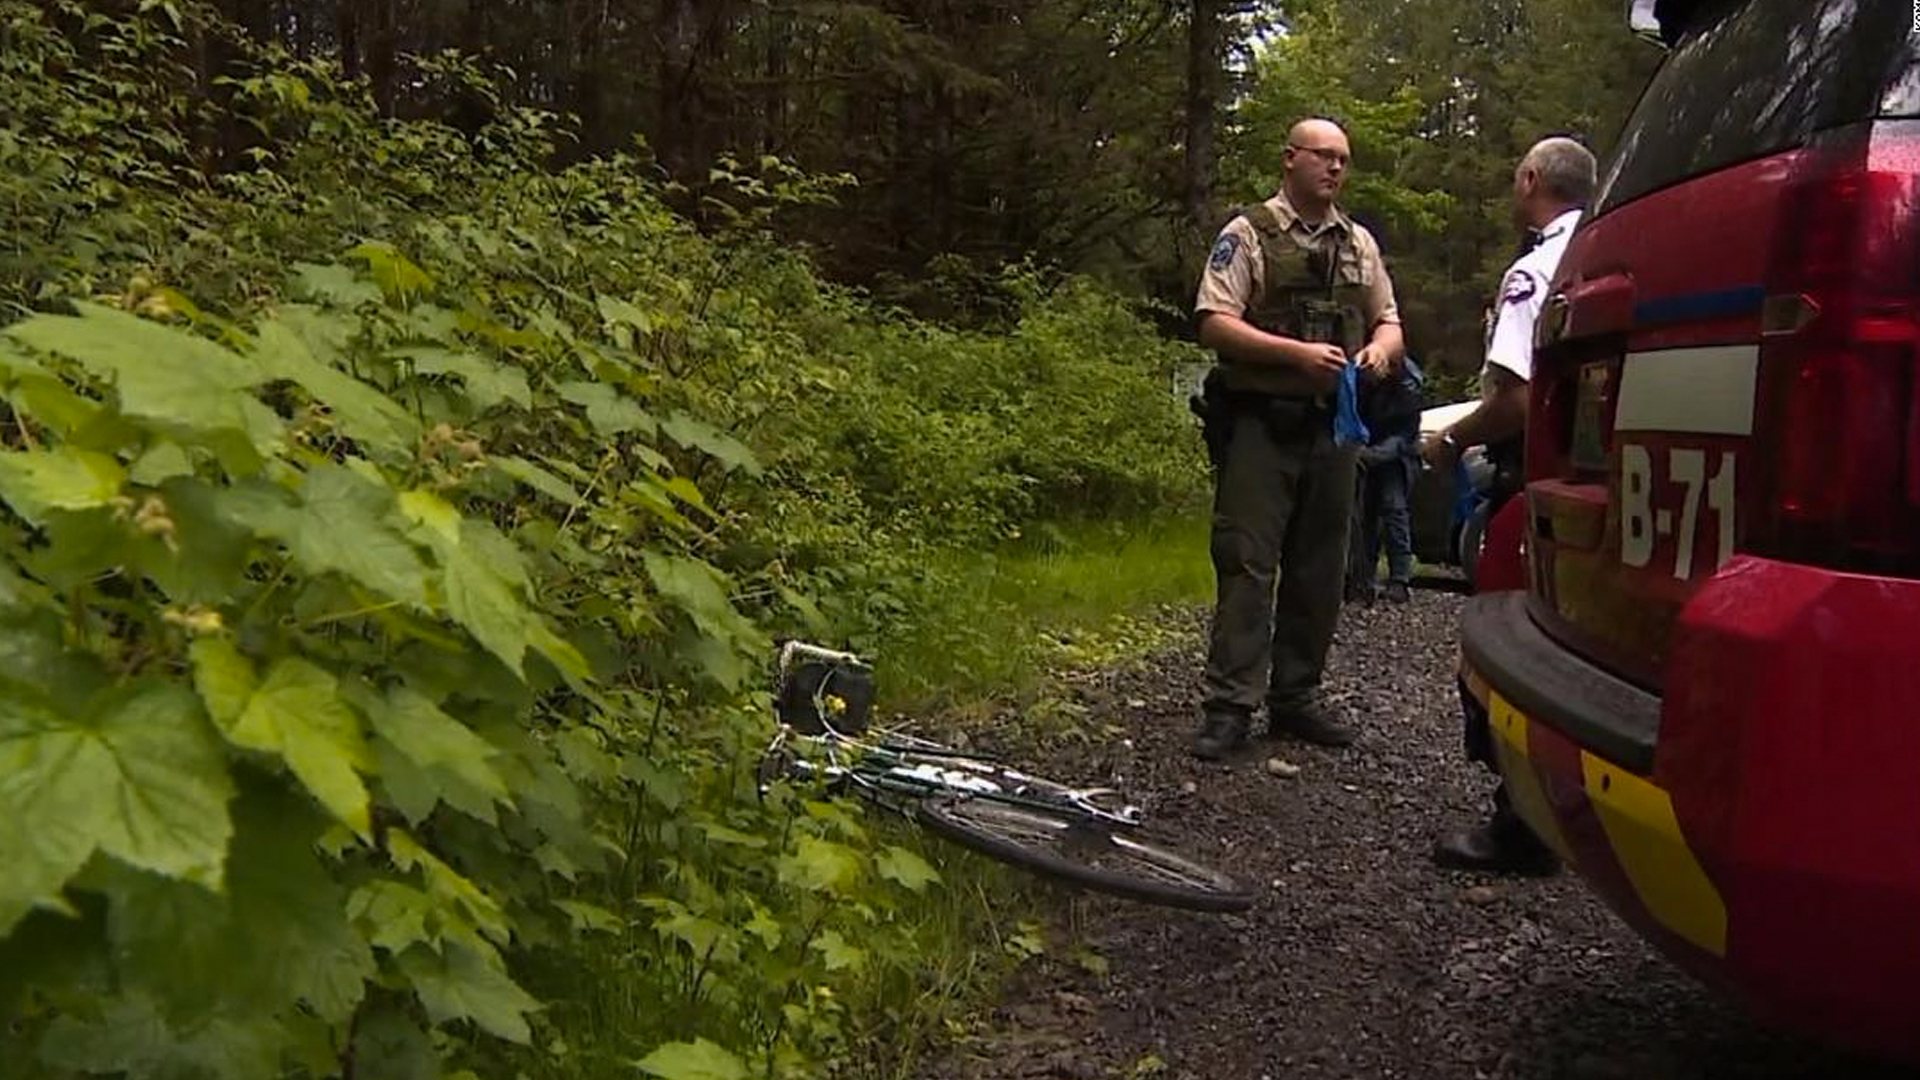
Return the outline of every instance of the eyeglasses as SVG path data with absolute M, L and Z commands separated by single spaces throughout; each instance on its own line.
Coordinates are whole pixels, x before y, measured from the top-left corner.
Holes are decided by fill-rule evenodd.
M 1289 144 L 1288 149 L 1298 152 L 1304 152 L 1313 154 L 1330 166 L 1339 166 L 1344 167 L 1350 164 L 1350 156 L 1339 151 L 1320 148 L 1306 147 L 1295 144 Z

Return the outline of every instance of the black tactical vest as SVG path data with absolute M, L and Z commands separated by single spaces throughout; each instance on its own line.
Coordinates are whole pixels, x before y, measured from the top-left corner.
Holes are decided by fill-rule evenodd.
M 1337 344 L 1351 356 L 1364 346 L 1368 332 L 1363 301 L 1375 271 L 1362 257 L 1348 230 L 1329 225 L 1310 241 L 1284 228 L 1274 210 L 1264 203 L 1247 209 L 1244 215 L 1259 236 L 1262 255 L 1263 290 L 1246 311 L 1245 320 L 1263 331 L 1301 340 Z M 1226 363 L 1224 374 L 1230 388 L 1290 395 L 1301 393 L 1299 378 L 1290 372 Z

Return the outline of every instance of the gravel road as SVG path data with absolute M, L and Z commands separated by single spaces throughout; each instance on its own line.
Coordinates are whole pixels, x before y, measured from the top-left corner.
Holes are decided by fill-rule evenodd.
M 1352 1077 L 1692 1080 L 1696 1078 L 1913 1077 L 1765 1032 L 1667 964 L 1567 873 L 1546 880 L 1502 881 L 1436 871 L 1426 857 L 1438 832 L 1473 819 L 1483 806 L 1489 780 L 1461 758 L 1452 670 L 1459 597 L 1421 590 L 1410 605 L 1348 609 L 1330 672 L 1330 698 L 1364 733 L 1357 747 L 1333 752 L 1271 741 L 1234 766 L 1202 765 L 1185 754 L 1199 685 L 1201 614 L 1187 615 L 1183 644 L 1132 670 L 1090 678 L 1075 689 L 1091 716 L 1111 719 L 1125 734 L 1055 751 L 1048 769 L 1066 779 L 1118 777 L 1162 833 L 1268 889 L 1245 916 L 1196 915 L 1049 890 L 1060 943 L 1016 980 L 1003 1003 L 923 1080 L 1161 1077 L 1174 1080 Z M 1271 776 L 1262 764 L 1275 754 L 1301 769 L 1292 779 Z

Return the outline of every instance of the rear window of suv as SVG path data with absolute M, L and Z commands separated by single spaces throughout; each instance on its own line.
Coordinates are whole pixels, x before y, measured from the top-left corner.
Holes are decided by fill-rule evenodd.
M 1876 117 L 1920 115 L 1920 58 L 1912 31 L 1916 0 L 1745 0 L 1738 2 L 1707 0 L 1699 5 L 1685 37 L 1653 78 L 1620 136 L 1596 203 L 1596 214 L 1684 179 L 1798 146 L 1819 130 Z

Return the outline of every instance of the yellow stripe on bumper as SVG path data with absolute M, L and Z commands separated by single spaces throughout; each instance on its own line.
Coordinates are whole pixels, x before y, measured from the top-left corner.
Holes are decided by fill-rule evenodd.
M 1585 789 L 1617 858 L 1648 912 L 1670 931 L 1715 956 L 1725 957 L 1728 916 L 1725 903 L 1682 834 L 1669 794 L 1648 780 L 1583 751 L 1581 756 Z
M 1499 768 L 1506 781 L 1508 794 L 1515 810 L 1540 838 L 1566 862 L 1574 865 L 1577 861 L 1561 830 L 1539 776 L 1532 766 L 1529 751 L 1529 729 L 1531 721 L 1497 693 L 1488 688 L 1486 698 Z

